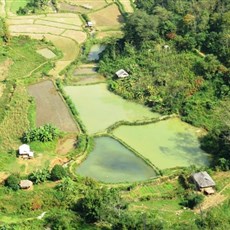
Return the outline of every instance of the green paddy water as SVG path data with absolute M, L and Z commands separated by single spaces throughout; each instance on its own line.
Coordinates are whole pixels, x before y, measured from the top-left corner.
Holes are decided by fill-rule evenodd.
M 110 183 L 123 182 L 130 182 L 146 180 L 156 176 L 155 171 L 140 158 L 138 157 L 132 152 L 126 148 L 120 143 L 114 139 L 109 137 L 100 137 L 95 139 L 95 147 L 93 151 L 89 154 L 87 158 L 76 170 L 77 173 L 83 176 L 87 176 L 95 179 L 99 181 Z
M 153 113 L 147 108 L 141 105 L 123 99 L 107 90 L 107 86 L 103 82 L 103 84 L 88 85 L 80 86 L 67 86 L 64 88 L 66 92 L 70 97 L 74 103 L 80 115 L 80 117 L 87 129 L 90 134 L 96 133 L 104 130 L 111 125 L 118 121 L 124 120 L 129 121 L 133 121 L 137 120 L 146 119 L 160 116 L 156 113 Z
M 96 44 L 92 46 L 89 53 L 88 57 L 88 61 L 95 61 L 99 60 L 99 54 L 103 51 L 105 50 L 106 46 L 102 44 Z
M 143 156 L 151 161 L 154 165 L 160 169 L 170 168 L 178 166 L 188 166 L 192 165 L 201 166 L 208 165 L 210 159 L 208 154 L 201 150 L 199 146 L 198 135 L 202 130 L 194 127 L 188 124 L 183 122 L 178 118 L 173 118 L 148 125 L 136 126 L 122 126 L 114 130 L 113 134 L 122 140 L 137 151 Z

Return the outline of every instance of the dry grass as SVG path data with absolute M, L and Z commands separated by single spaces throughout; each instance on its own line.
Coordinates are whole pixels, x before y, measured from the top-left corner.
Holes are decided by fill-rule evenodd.
M 89 12 L 89 10 L 80 6 L 78 6 L 72 5 L 64 2 L 59 4 L 59 9 L 61 9 L 63 11 L 76 12 L 81 13 L 85 13 Z
M 65 138 L 59 139 L 57 146 L 56 151 L 57 154 L 62 156 L 67 154 L 69 152 L 74 149 L 76 142 L 76 137 L 74 136 L 70 137 L 72 136 L 66 136 Z
M 29 126 L 29 122 L 27 116 L 27 112 L 29 108 L 28 94 L 25 88 L 21 86 L 17 86 L 14 92 L 14 94 L 10 103 L 8 112 L 5 116 L 3 120 L 0 125 L 0 137 L 2 142 L 1 145 L 4 149 L 17 148 L 19 142 L 20 144 L 19 139 L 26 130 L 28 130 Z
M 5 0 L 0 0 L 0 17 L 3 17 L 4 19 L 5 15 Z
M 82 6 L 84 8 L 91 10 L 91 9 L 94 10 L 101 8 L 107 5 L 108 4 L 104 1 L 106 0 L 77 0 L 79 1 L 73 0 L 67 0 L 64 2 L 70 3 L 68 4 Z
M 101 26 L 105 27 L 106 26 L 108 27 L 119 26 L 124 22 L 124 18 L 123 17 L 118 9 L 117 5 L 114 4 L 93 13 L 89 14 L 90 19 L 95 23 L 96 27 L 101 27 Z
M 62 59 L 59 60 L 61 61 L 72 61 L 76 58 L 79 53 L 79 48 L 73 40 L 71 39 L 59 36 L 51 35 L 46 35 L 45 37 L 53 43 L 58 49 L 62 51 L 63 55 L 64 55 Z
M 134 10 L 131 4 L 130 0 L 119 0 L 122 5 L 123 5 L 124 9 L 127 13 L 132 13 Z
M 101 31 L 97 33 L 96 36 L 97 39 L 101 39 L 109 37 L 115 37 L 113 36 L 118 37 L 122 37 L 123 35 L 124 34 L 120 31 Z
M 23 20 L 36 19 L 43 18 L 46 16 L 43 14 L 39 15 L 32 15 L 18 16 L 12 16 L 8 18 L 10 19 Z
M 40 25 L 44 25 L 54 27 L 65 29 L 79 30 L 83 30 L 82 29 L 80 26 L 74 25 L 65 24 L 57 22 L 53 22 L 45 20 L 37 20 L 36 19 L 35 24 Z
M 60 14 L 54 14 L 53 16 L 49 15 L 44 19 L 46 20 L 56 22 L 68 24 L 80 26 L 82 25 L 82 22 L 79 16 L 75 14 L 64 14 L 58 13 Z
M 66 30 L 63 34 L 62 32 L 62 36 L 64 36 L 72 39 L 76 41 L 76 42 L 81 44 L 82 43 L 86 41 L 87 37 L 86 33 L 82 32 L 82 31 Z
M 47 48 L 42 48 L 44 49 L 37 50 L 37 54 L 38 53 L 44 57 L 48 59 L 51 59 L 57 56 L 52 52 L 52 51 Z
M 21 18 L 23 19 L 13 18 L 15 19 L 10 18 L 8 20 L 7 18 L 7 23 L 10 25 L 19 25 L 24 24 L 28 25 L 29 24 L 33 24 L 35 19 L 25 19 Z
M 10 32 L 23 33 L 32 33 L 51 34 L 58 35 L 64 32 L 64 29 L 63 29 L 52 27 L 40 25 L 11 25 L 9 26 L 9 30 Z
M 1 81 L 5 80 L 8 74 L 9 67 L 11 66 L 12 62 L 10 59 L 7 59 L 1 63 L 0 64 L 0 81 Z M 5 84 L 1 82 L 0 85 L 0 97 L 1 97 L 5 88 Z
M 12 63 L 13 62 L 9 59 L 7 59 L 1 63 L 0 64 L 0 81 L 1 81 L 5 80 L 8 74 L 8 71 Z

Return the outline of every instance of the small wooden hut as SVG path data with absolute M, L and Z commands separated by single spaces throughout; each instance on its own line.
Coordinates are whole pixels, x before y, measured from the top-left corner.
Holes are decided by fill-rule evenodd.
M 216 184 L 215 183 L 209 174 L 206 171 L 202 172 L 195 173 L 192 175 L 192 179 L 196 186 L 198 190 L 202 191 L 203 192 L 208 195 L 212 194 L 216 193 L 215 192 L 214 188 Z
M 34 153 L 31 151 L 30 150 L 30 146 L 26 144 L 24 144 L 20 146 L 19 149 L 19 156 L 25 159 L 29 159 L 34 157 Z

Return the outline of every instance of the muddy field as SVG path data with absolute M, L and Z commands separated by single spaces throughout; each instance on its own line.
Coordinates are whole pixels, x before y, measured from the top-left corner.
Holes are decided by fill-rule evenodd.
M 53 81 L 44 81 L 37 84 L 32 85 L 28 87 L 29 94 L 35 98 L 36 108 L 36 125 L 39 126 L 43 125 L 47 123 L 50 123 L 54 125 L 60 129 L 67 132 L 78 132 L 78 129 L 76 124 L 69 112 L 65 104 L 55 88 L 52 82 Z

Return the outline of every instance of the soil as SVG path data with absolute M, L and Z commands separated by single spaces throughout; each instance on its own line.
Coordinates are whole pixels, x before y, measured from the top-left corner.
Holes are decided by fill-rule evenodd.
M 36 125 L 39 126 L 49 123 L 54 125 L 60 129 L 67 132 L 78 132 L 78 130 L 77 126 L 70 113 L 67 107 L 58 93 L 53 84 L 52 81 L 44 81 L 37 84 L 29 86 L 28 90 L 31 96 L 35 97 L 36 109 Z
M 74 146 L 76 142 L 76 138 L 74 137 L 67 137 L 69 138 L 60 139 L 57 146 L 56 153 L 60 155 L 65 155 L 69 152 L 74 149 Z

